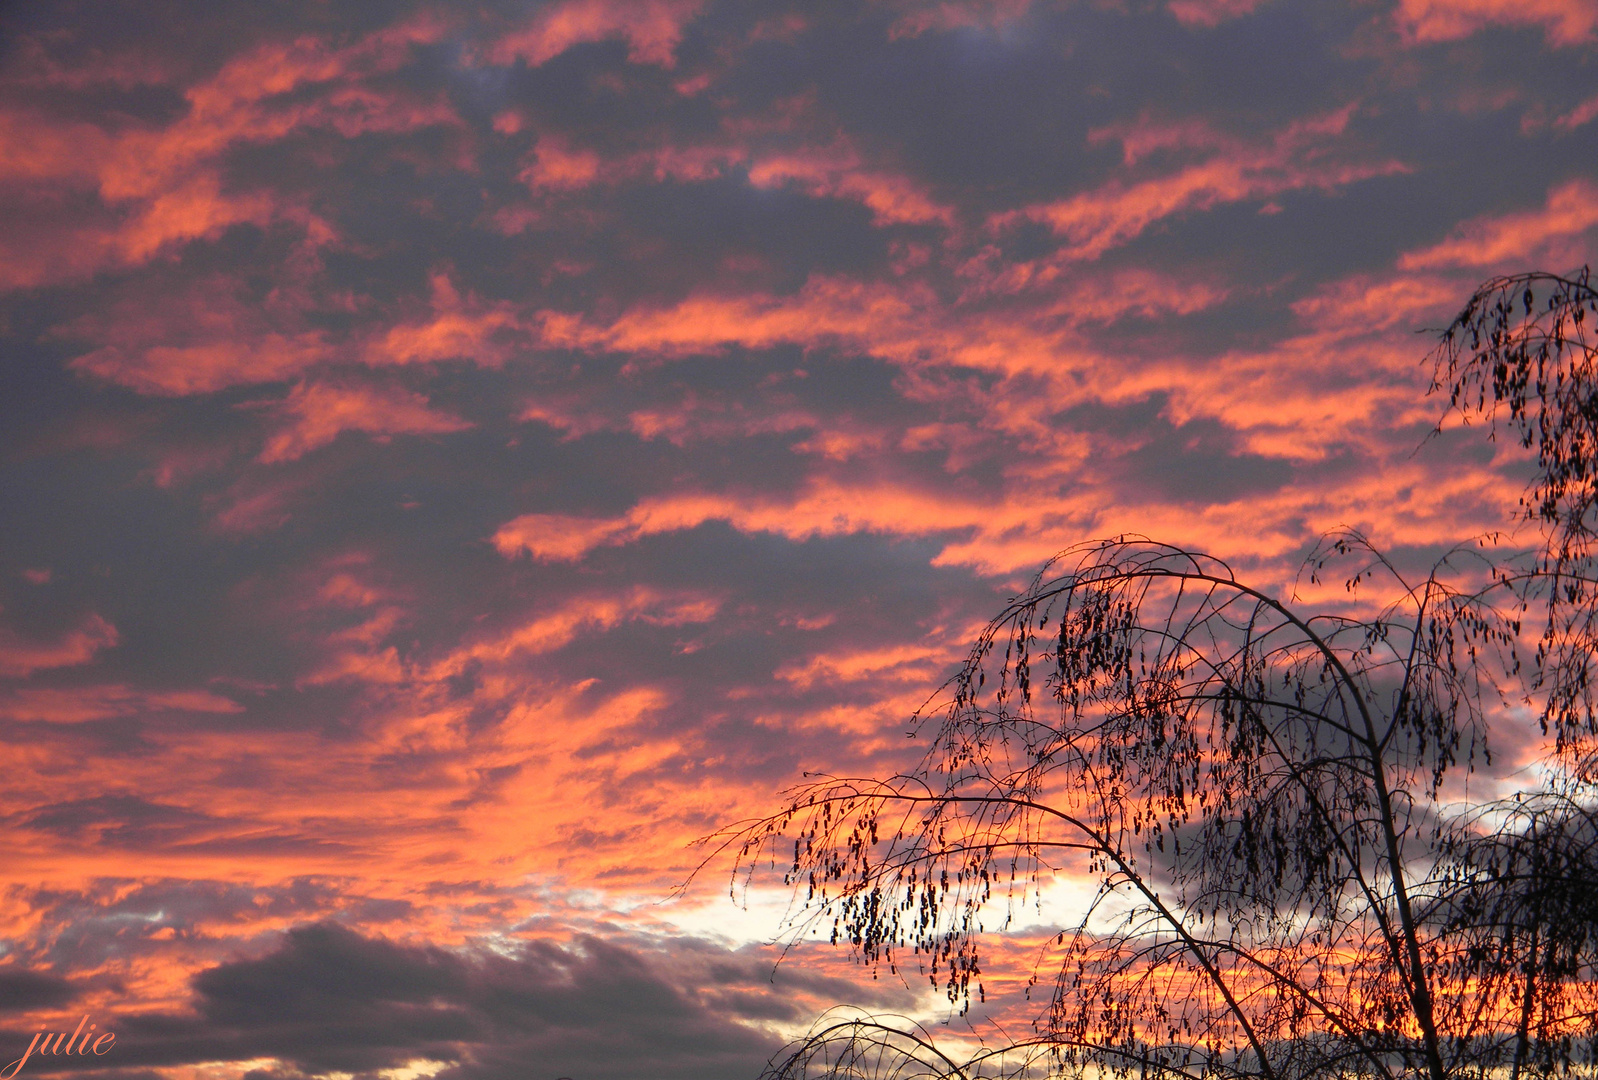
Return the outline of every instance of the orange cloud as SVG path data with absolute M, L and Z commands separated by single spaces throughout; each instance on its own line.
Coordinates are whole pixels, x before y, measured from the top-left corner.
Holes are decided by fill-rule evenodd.
M 0 109 L 0 180 L 27 184 L 24 201 L 45 209 L 61 201 L 63 191 L 98 196 L 98 217 L 64 223 L 52 232 L 53 251 L 42 251 L 25 234 L 0 237 L 0 288 L 24 287 L 81 277 L 106 267 L 138 265 L 173 247 L 196 240 L 213 239 L 232 226 L 287 221 L 310 229 L 311 216 L 266 190 L 235 190 L 223 182 L 222 155 L 237 145 L 272 143 L 303 129 L 326 128 L 350 137 L 369 132 L 399 132 L 460 122 L 445 99 L 420 100 L 390 87 L 378 92 L 361 81 L 393 71 L 408 59 L 412 45 L 437 39 L 443 25 L 426 17 L 378 32 L 340 49 L 308 36 L 287 44 L 273 42 L 229 60 L 212 78 L 185 90 L 188 111 L 166 127 L 124 126 L 114 131 L 92 125 L 56 123 L 30 112 Z M 318 85 L 322 92 L 303 99 L 285 100 L 285 94 Z
M 817 344 L 842 337 L 864 341 L 906 326 L 920 308 L 931 307 L 935 298 L 927 291 L 858 283 L 846 279 L 816 277 L 794 298 L 696 296 L 668 309 L 631 309 L 606 327 L 594 326 L 576 315 L 551 311 L 538 313 L 543 341 L 550 346 L 675 356 L 717 350 L 731 344 L 760 349 L 787 342 Z
M 723 521 L 744 532 L 765 532 L 800 541 L 817 537 L 866 532 L 911 535 L 965 528 L 992 521 L 991 503 L 939 493 L 919 492 L 889 484 L 843 485 L 817 478 L 804 492 L 792 497 L 747 497 L 709 492 L 670 495 L 642 500 L 623 516 L 610 519 L 568 517 L 561 515 L 523 515 L 502 526 L 492 539 L 497 549 L 509 558 L 524 552 L 542 561 L 576 561 L 596 547 L 629 543 L 646 535 L 690 529 L 709 521 Z
M 1401 0 L 1394 15 L 1403 37 L 1411 43 L 1426 43 L 1461 39 L 1492 25 L 1541 26 L 1549 43 L 1558 46 L 1572 46 L 1591 40 L 1598 25 L 1598 3 L 1593 0 Z
M 118 645 L 119 636 L 114 626 L 97 614 L 91 614 L 75 629 L 54 641 L 36 642 L 25 640 L 9 629 L 0 628 L 0 677 L 13 678 L 25 677 L 39 670 L 76 666 L 90 662 L 99 651 Z
M 1290 306 L 1294 314 L 1321 332 L 1335 336 L 1361 335 L 1397 328 L 1407 330 L 1441 314 L 1451 315 L 1461 300 L 1457 282 L 1430 276 L 1399 276 L 1379 278 L 1363 275 L 1331 283 Z
M 511 557 L 525 552 L 538 561 L 554 562 L 579 560 L 595 547 L 614 542 L 621 542 L 637 533 L 625 520 L 587 518 L 560 514 L 525 514 L 502 526 L 492 537 L 493 544 L 504 556 Z
M 1250 146 L 1207 133 L 1200 136 L 1180 128 L 1179 136 L 1162 127 L 1151 134 L 1135 126 L 1123 136 L 1128 165 L 1154 146 L 1213 143 L 1226 147 L 1207 160 L 1164 177 L 1130 184 L 1118 180 L 1070 198 L 997 215 L 990 223 L 999 229 L 1022 219 L 1043 223 L 1068 241 L 1067 257 L 1087 261 L 1136 238 L 1157 222 L 1178 215 L 1305 188 L 1326 191 L 1365 179 L 1407 171 L 1399 162 L 1340 162 L 1328 159 L 1332 140 L 1343 133 L 1354 109 L 1349 106 L 1333 114 L 1290 125 L 1264 146 Z
M 711 621 L 721 606 L 717 598 L 700 594 L 661 590 L 640 586 L 614 593 L 586 594 L 569 599 L 554 610 L 455 651 L 433 667 L 427 677 L 433 682 L 464 670 L 471 662 L 500 665 L 561 649 L 581 636 L 602 633 L 633 620 L 655 625 L 680 626 Z
M 505 36 L 487 50 L 486 59 L 495 65 L 509 65 L 520 58 L 536 68 L 576 45 L 620 38 L 628 41 L 630 62 L 672 68 L 675 64 L 675 50 L 684 28 L 703 8 L 703 0 L 569 0 L 546 7 L 530 25 Z
M 281 412 L 293 418 L 290 424 L 270 437 L 258 460 L 269 463 L 292 460 L 331 442 L 343 431 L 360 431 L 382 438 L 395 434 L 439 434 L 463 430 L 472 426 L 461 419 L 431 410 L 425 396 L 400 388 L 350 387 L 302 383 L 295 387 L 279 408 Z
M 68 724 L 118 717 L 170 712 L 228 714 L 242 712 L 244 707 L 231 699 L 208 690 L 144 691 L 120 683 L 76 688 L 22 688 L 0 696 L 0 717 L 15 721 Z
M 1425 250 L 1404 254 L 1398 261 L 1399 269 L 1410 270 L 1449 267 L 1481 267 L 1527 258 L 1538 252 L 1570 262 L 1574 240 L 1598 223 L 1598 185 L 1578 178 L 1551 190 L 1543 209 L 1475 219 L 1460 226 L 1453 237 Z
M 774 673 L 777 678 L 807 689 L 819 684 L 830 686 L 869 679 L 912 683 L 924 689 L 957 658 L 961 645 L 956 641 L 940 648 L 917 644 L 907 644 L 821 653 L 782 665 Z

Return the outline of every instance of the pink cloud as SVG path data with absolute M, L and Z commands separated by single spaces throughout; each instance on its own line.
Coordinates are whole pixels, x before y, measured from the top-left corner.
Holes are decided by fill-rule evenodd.
M 1175 18 L 1185 26 L 1211 28 L 1223 22 L 1250 14 L 1269 0 L 1170 0 L 1167 6 Z
M 1541 27 L 1548 42 L 1556 46 L 1573 46 L 1591 40 L 1598 25 L 1598 3 L 1593 0 L 1401 0 L 1394 15 L 1403 38 L 1412 43 L 1427 43 L 1461 39 L 1492 25 Z
M 1095 190 L 1052 203 L 1040 204 L 996 216 L 991 225 L 1001 228 L 1023 219 L 1044 223 L 1069 243 L 1063 254 L 1073 259 L 1091 260 L 1138 237 L 1156 223 L 1183 214 L 1207 210 L 1219 205 L 1274 196 L 1289 191 L 1308 189 L 1328 191 L 1365 179 L 1407 171 L 1399 162 L 1338 161 L 1331 153 L 1335 139 L 1343 133 L 1353 112 L 1352 105 L 1332 114 L 1292 124 L 1263 145 L 1248 145 L 1198 129 L 1157 127 L 1151 133 L 1136 125 L 1122 136 L 1129 166 L 1154 147 L 1199 146 L 1211 141 L 1222 149 L 1203 161 L 1162 177 L 1133 183 L 1115 180 Z
M 10 42 L 11 55 L 5 74 L 5 82 L 31 88 L 50 88 L 75 92 L 107 86 L 128 90 L 146 86 L 168 85 L 175 81 L 176 73 L 171 63 L 156 56 L 134 50 L 108 52 L 99 48 L 90 48 L 83 59 L 72 65 L 65 64 L 50 53 L 48 45 L 38 35 L 14 34 Z
M 234 536 L 270 531 L 279 528 L 291 518 L 288 503 L 295 490 L 291 484 L 241 481 L 235 484 L 221 496 L 209 501 L 219 507 L 211 522 L 212 528 L 220 534 Z
M 660 181 L 704 182 L 724 175 L 728 167 L 746 160 L 747 152 L 742 146 L 719 143 L 675 146 L 669 145 L 622 154 L 608 159 L 591 149 L 575 147 L 569 137 L 558 132 L 543 133 L 516 176 L 535 193 L 570 192 L 600 185 L 615 185 L 644 178 Z M 507 234 L 515 234 L 544 218 L 537 209 L 505 207 L 496 213 L 496 221 Z
M 749 181 L 759 189 L 792 185 L 812 197 L 845 199 L 861 203 L 872 210 L 875 223 L 880 225 L 937 222 L 950 227 L 954 224 L 953 209 L 935 202 L 922 186 L 905 176 L 862 168 L 859 155 L 844 143 L 829 147 L 759 158 L 749 168 Z
M 181 395 L 212 392 L 230 386 L 289 378 L 332 356 L 334 350 L 320 331 L 299 328 L 296 318 L 244 300 L 240 283 L 219 277 L 198 280 L 183 292 L 162 294 L 154 305 L 143 295 L 130 296 L 53 330 L 53 338 L 87 342 L 97 346 L 69 362 L 74 370 L 148 394 Z
M 573 150 L 564 136 L 552 135 L 541 136 L 533 152 L 531 162 L 517 177 L 534 189 L 572 190 L 592 185 L 600 176 L 601 160 L 598 154 L 588 150 Z
M 427 397 L 398 387 L 338 386 L 320 383 L 300 383 L 278 408 L 282 414 L 291 418 L 290 424 L 272 435 L 258 459 L 264 463 L 294 460 L 331 442 L 343 431 L 359 431 L 382 438 L 396 434 L 442 434 L 466 429 L 472 425 L 456 417 L 430 410 Z
M 363 361 L 372 366 L 417 364 L 463 359 L 485 366 L 498 366 L 506 359 L 517 340 L 524 336 L 514 306 L 505 302 L 485 303 L 474 295 L 461 296 L 444 271 L 431 275 L 431 311 L 423 317 L 402 322 L 371 338 L 363 349 Z
M 1553 126 L 1559 130 L 1568 132 L 1589 122 L 1598 116 L 1598 94 L 1582 102 L 1569 112 L 1560 116 L 1554 120 Z
M 576 45 L 620 38 L 628 41 L 630 62 L 672 68 L 675 64 L 675 52 L 685 25 L 698 15 L 704 0 L 568 0 L 546 7 L 530 25 L 506 35 L 487 50 L 486 59 L 493 64 L 508 65 L 520 58 L 536 68 Z
M 139 265 L 183 243 L 214 239 L 233 225 L 289 222 L 310 229 L 309 215 L 267 190 L 235 190 L 223 182 L 222 155 L 238 145 L 272 143 L 303 129 L 328 129 L 350 138 L 368 132 L 400 133 L 423 127 L 461 123 L 444 97 L 423 100 L 389 86 L 380 91 L 363 82 L 396 69 L 409 57 L 411 46 L 433 40 L 444 31 L 437 21 L 425 17 L 371 35 L 341 49 L 312 37 L 269 43 L 228 61 L 214 76 L 185 90 L 188 111 L 167 126 L 62 124 L 19 110 L 0 110 L 0 180 L 27 184 L 24 200 L 47 211 L 66 191 L 98 196 L 97 214 L 86 221 L 66 222 L 52 232 L 53 251 L 43 251 L 25 235 L 0 238 L 0 287 L 23 287 L 82 277 L 107 267 Z M 282 96 L 307 86 L 321 91 L 292 101 Z
M 1125 272 L 1102 281 L 1068 278 L 1063 267 L 1037 264 L 1018 280 L 1002 268 L 966 272 L 975 282 L 988 275 L 970 295 L 980 300 L 987 293 L 1019 292 L 1034 287 L 1049 293 L 1048 303 L 1009 307 L 952 307 L 920 281 L 862 282 L 840 277 L 813 276 L 798 293 L 785 295 L 695 295 L 669 307 L 637 307 L 600 326 L 576 313 L 544 310 L 529 318 L 546 347 L 632 353 L 659 359 L 718 352 L 731 345 L 760 350 L 787 343 L 803 346 L 840 345 L 914 368 L 951 364 L 1012 374 L 1062 375 L 1074 367 L 1100 367 L 1100 357 L 1085 349 L 1075 329 L 1091 323 L 1110 323 L 1129 314 L 1149 315 L 1195 311 L 1217 302 L 1225 293 L 1202 283 L 1184 283 L 1149 272 Z
M 96 163 L 105 156 L 111 144 L 111 137 L 99 127 L 86 123 L 64 123 L 31 110 L 0 109 L 0 180 L 7 183 L 44 181 L 87 186 L 97 178 Z
M 493 545 L 505 556 L 512 557 L 525 552 L 537 561 L 554 562 L 578 560 L 595 547 L 614 542 L 622 542 L 636 535 L 636 531 L 626 520 L 588 518 L 561 514 L 525 514 L 498 529 L 492 538 Z
M 889 40 L 918 36 L 928 32 L 944 32 L 970 27 L 999 28 L 1024 16 L 1032 5 L 1032 0 L 875 0 L 903 13 L 889 28 Z
M 101 650 L 113 647 L 119 643 L 119 635 L 114 626 L 97 614 L 90 614 L 78 627 L 55 640 L 46 642 L 28 641 L 7 628 L 0 628 L 0 677 L 21 679 L 39 670 L 77 666 L 89 663 Z
M 1598 185 L 1583 179 L 1574 179 L 1550 191 L 1543 208 L 1493 217 L 1479 217 L 1461 225 L 1452 237 L 1432 247 L 1400 256 L 1398 267 L 1405 270 L 1451 267 L 1483 267 L 1528 258 L 1537 253 L 1564 263 L 1576 258 L 1578 238 L 1598 223 Z

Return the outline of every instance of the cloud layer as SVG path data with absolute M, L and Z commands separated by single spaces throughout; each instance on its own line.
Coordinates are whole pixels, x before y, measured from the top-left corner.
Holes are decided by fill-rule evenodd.
M 1021 0 L 874 0 L 857 3 L 553 0 L 534 4 L 138 5 L 29 4 L 0 15 L 0 380 L 0 733 L 8 765 L 0 993 L 7 1044 L 89 1012 L 121 1033 L 99 1070 L 129 1077 L 520 1076 L 534 1060 L 553 1077 L 743 1076 L 834 1000 L 923 1010 L 922 983 L 872 983 L 831 950 L 801 949 L 770 982 L 780 898 L 756 888 L 740 913 L 714 869 L 665 906 L 702 857 L 694 839 L 764 809 L 805 771 L 891 771 L 917 750 L 904 731 L 990 612 L 1050 554 L 1086 538 L 1132 531 L 1207 549 L 1281 592 L 1321 530 L 1355 525 L 1408 560 L 1504 523 L 1526 474 L 1516 449 L 1438 421 L 1420 329 L 1443 325 L 1485 276 L 1590 263 L 1598 237 L 1598 10 L 1587 0 L 1397 0 L 1391 3 L 1188 0 L 1119 6 Z M 994 1010 L 1025 1025 L 1024 955 L 1034 942 L 996 945 Z

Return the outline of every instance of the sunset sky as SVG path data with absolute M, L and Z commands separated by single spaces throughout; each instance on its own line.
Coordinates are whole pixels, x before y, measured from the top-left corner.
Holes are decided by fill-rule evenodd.
M 1054 552 L 1079 541 L 1131 531 L 1209 550 L 1284 596 L 1318 533 L 1353 525 L 1394 550 L 1427 551 L 1504 523 L 1526 474 L 1513 448 L 1458 425 L 1427 441 L 1443 403 L 1427 396 L 1429 338 L 1492 273 L 1579 268 L 1598 250 L 1598 0 L 491 0 L 471 4 L 306 0 L 11 4 L 0 15 L 0 815 L 0 1066 L 19 1056 L 32 1032 L 85 1016 L 119 1036 L 106 1057 L 25 1069 L 126 1077 L 752 1078 L 784 1037 L 839 1000 L 942 1018 L 923 981 L 872 980 L 830 947 L 800 948 L 772 978 L 781 890 L 757 887 L 739 908 L 718 865 L 671 899 L 702 855 L 693 839 L 776 806 L 804 771 L 883 774 L 915 759 L 906 722 L 962 657 L 977 627 Z

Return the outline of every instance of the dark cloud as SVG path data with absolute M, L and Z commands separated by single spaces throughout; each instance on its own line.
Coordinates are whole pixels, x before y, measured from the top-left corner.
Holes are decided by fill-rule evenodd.
M 0 1010 L 12 1012 L 40 1010 L 64 1005 L 78 996 L 80 990 L 67 980 L 50 974 L 27 970 L 0 970 Z
M 193 977 L 193 1014 L 144 1014 L 118 1019 L 115 1053 L 94 1064 L 119 1070 L 269 1058 L 279 1061 L 277 1076 L 320 1075 L 336 1071 L 365 1076 L 420 1060 L 448 1064 L 440 1075 L 456 1080 L 545 1074 L 602 1078 L 650 1076 L 733 1080 L 754 1075 L 781 1042 L 744 1022 L 800 1021 L 797 995 L 840 992 L 849 984 L 812 976 L 773 978 L 770 959 L 743 956 L 687 939 L 665 949 L 647 949 L 585 936 L 566 944 L 539 941 L 468 953 L 368 937 L 331 922 L 292 929 L 276 949 L 256 959 L 226 961 Z M 57 1064 L 42 1059 L 38 1071 L 49 1072 Z

